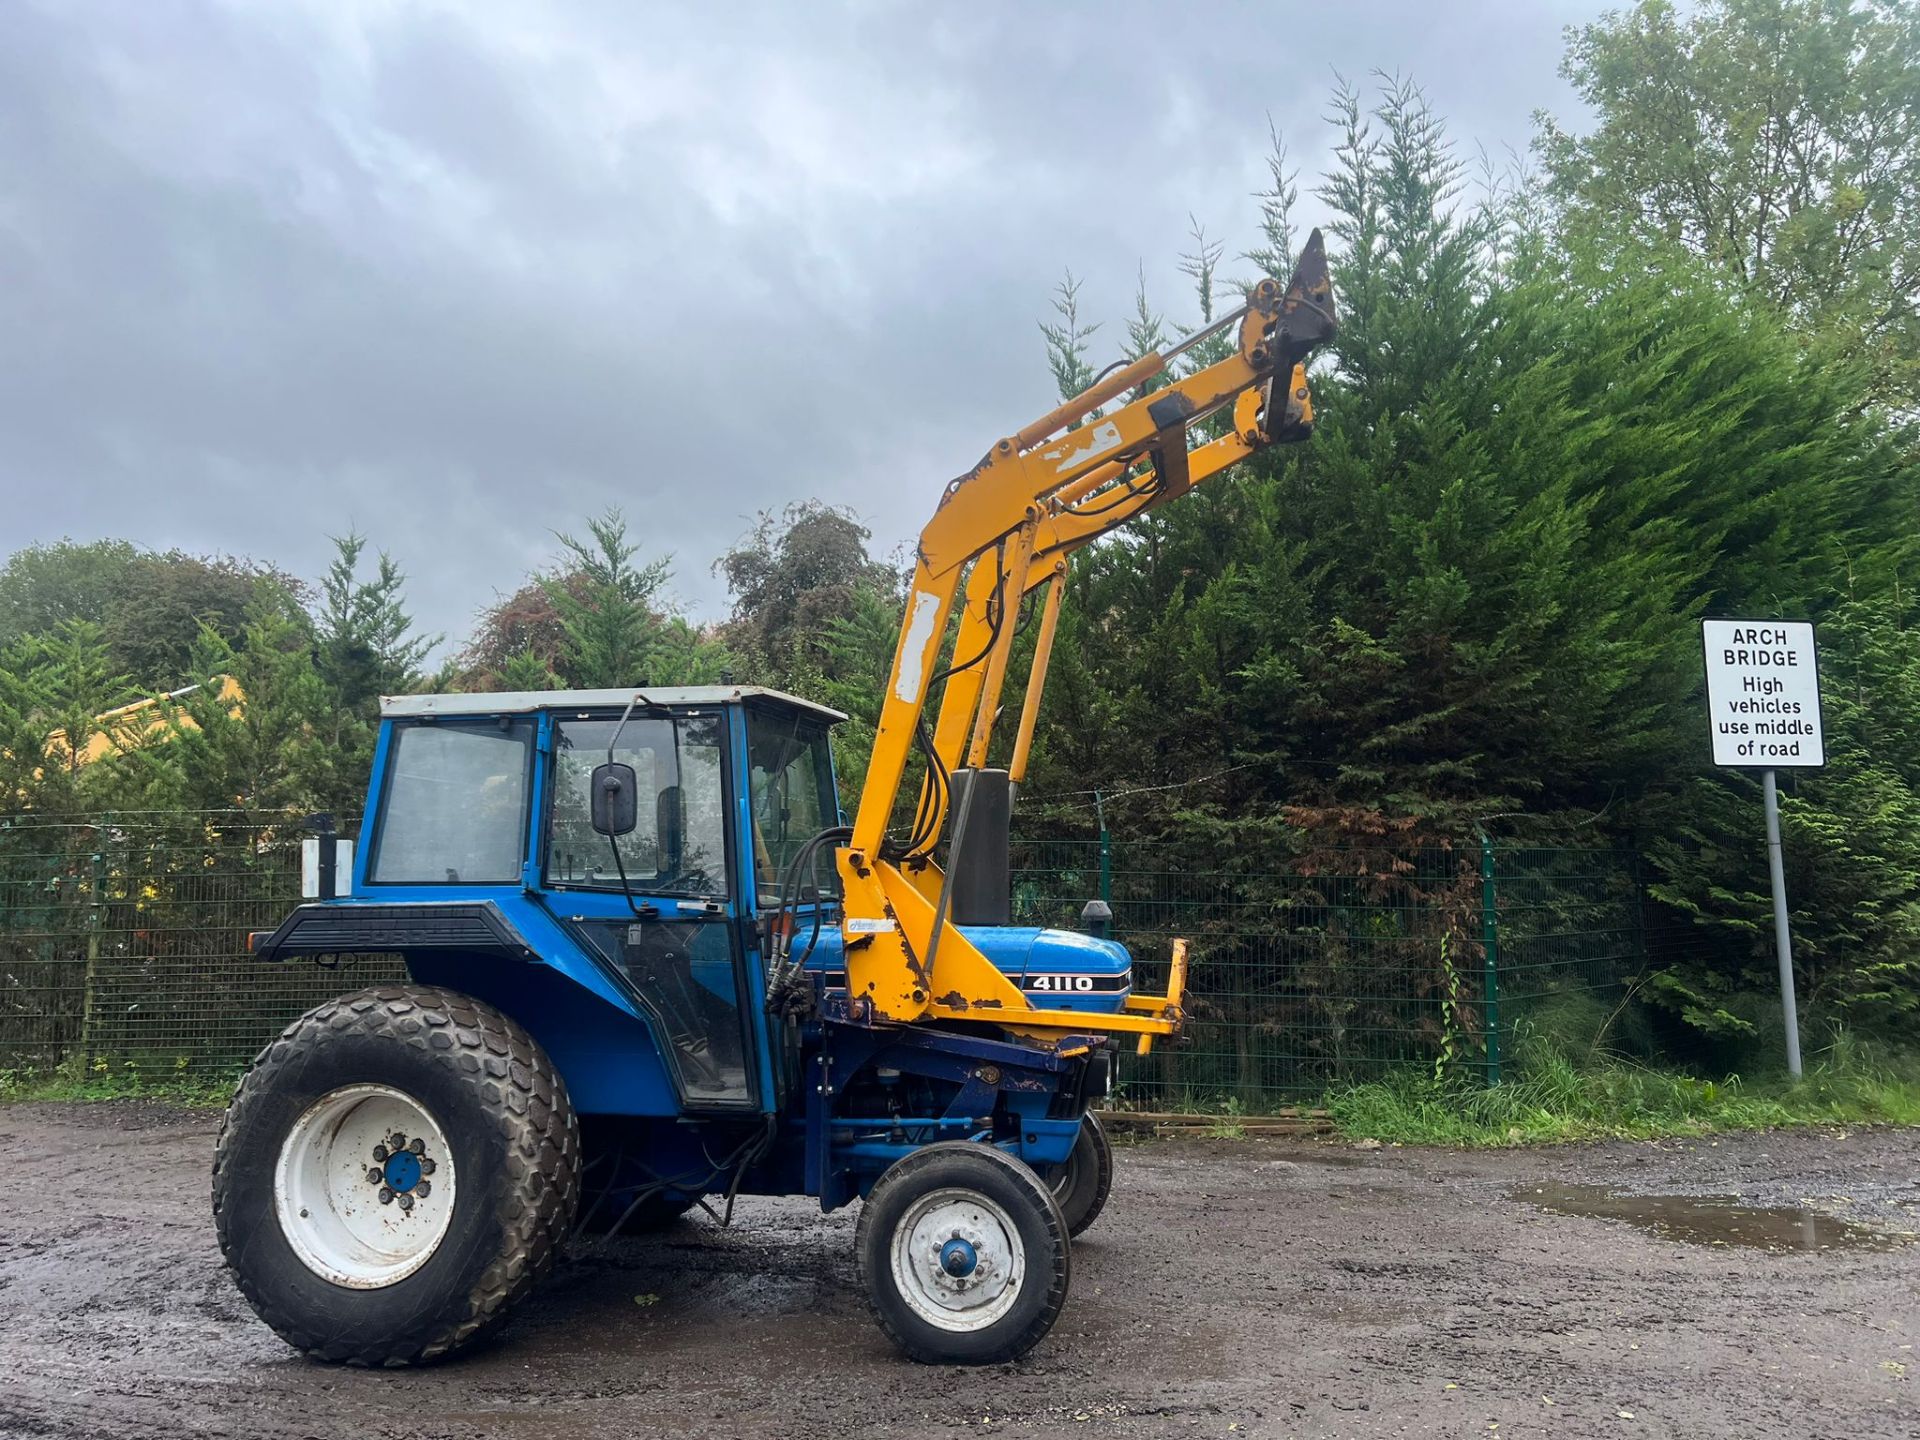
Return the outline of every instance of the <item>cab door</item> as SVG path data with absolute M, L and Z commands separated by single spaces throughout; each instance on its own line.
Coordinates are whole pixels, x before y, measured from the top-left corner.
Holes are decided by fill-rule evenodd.
M 657 1044 L 687 1111 L 760 1111 L 770 1102 L 765 1047 L 743 942 L 743 916 L 752 914 L 751 897 L 743 907 L 728 820 L 733 814 L 734 727 L 726 710 L 648 711 L 626 717 L 597 713 L 554 716 L 539 894 L 557 922 L 627 990 L 649 1017 Z M 593 830 L 590 812 L 591 772 L 607 760 L 633 768 L 638 805 L 634 830 L 612 839 Z
M 739 785 L 742 893 L 755 897 L 747 913 L 763 917 L 778 906 L 790 863 L 811 838 L 842 821 L 827 725 L 816 713 L 764 698 L 742 706 L 743 726 L 735 773 L 745 778 Z M 798 893 L 787 898 L 796 905 L 792 958 L 798 963 L 813 936 L 825 934 L 837 941 L 837 878 L 831 850 L 822 850 L 811 873 L 792 877 Z M 798 1028 L 789 1022 L 770 1022 L 769 1053 L 783 1058 L 777 1074 L 783 1098 L 798 1081 Z M 745 936 L 754 953 L 754 978 L 765 988 L 765 958 L 759 955 L 759 928 L 756 924 Z

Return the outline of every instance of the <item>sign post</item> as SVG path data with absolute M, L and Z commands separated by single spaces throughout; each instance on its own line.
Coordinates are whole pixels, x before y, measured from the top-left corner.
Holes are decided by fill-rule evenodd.
M 1789 1075 L 1798 1080 L 1802 1072 L 1779 822 L 1776 772 L 1777 768 L 1815 768 L 1825 765 L 1815 639 L 1811 622 L 1707 619 L 1702 622 L 1713 761 L 1720 766 L 1762 769 L 1764 811 Z

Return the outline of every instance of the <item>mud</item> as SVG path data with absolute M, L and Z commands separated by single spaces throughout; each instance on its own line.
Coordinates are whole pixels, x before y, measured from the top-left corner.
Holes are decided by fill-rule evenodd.
M 0 1433 L 7 1436 L 442 1437 L 1169 1435 L 1303 1436 L 1920 1436 L 1920 1246 L 1888 1238 L 1920 1229 L 1920 1132 L 1802 1134 L 1481 1154 L 1341 1148 L 1282 1141 L 1182 1141 L 1123 1148 L 1109 1212 L 1076 1247 L 1072 1300 L 1054 1334 L 1022 1364 L 974 1371 L 915 1367 L 896 1358 L 867 1319 L 851 1266 L 852 1212 L 822 1218 L 803 1201 L 744 1201 L 730 1231 L 697 1219 L 656 1238 L 584 1245 L 491 1345 L 425 1371 L 373 1372 L 322 1368 L 293 1357 L 249 1312 L 221 1270 L 207 1214 L 208 1165 L 217 1116 L 154 1106 L 0 1108 Z M 1790 1210 L 1821 1233 L 1836 1221 L 1871 1234 L 1862 1247 L 1735 1243 L 1641 1214 L 1661 1197 L 1691 1197 L 1709 1212 Z

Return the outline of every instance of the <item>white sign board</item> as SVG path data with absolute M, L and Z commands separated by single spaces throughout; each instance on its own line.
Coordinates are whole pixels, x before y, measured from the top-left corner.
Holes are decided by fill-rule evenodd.
M 1815 643 L 1812 623 L 1799 621 L 1706 619 L 1702 621 L 1713 760 L 1718 765 L 1770 769 L 1820 766 L 1825 765 Z

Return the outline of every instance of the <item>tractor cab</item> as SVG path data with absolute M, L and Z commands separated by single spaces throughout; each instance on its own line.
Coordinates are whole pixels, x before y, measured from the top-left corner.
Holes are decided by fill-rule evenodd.
M 646 1114 L 776 1108 L 776 1084 L 757 1022 L 764 995 L 756 922 L 795 846 L 839 818 L 828 732 L 841 713 L 767 689 L 715 687 L 387 697 L 350 892 L 301 908 L 260 947 L 276 957 L 301 952 L 365 921 L 401 931 L 392 944 L 416 979 L 458 985 L 489 1000 L 504 994 L 550 1052 L 579 1062 L 565 1067 L 583 1112 Z M 635 1023 L 649 1030 L 651 1064 L 596 1063 Z M 585 994 L 610 1002 L 616 1014 L 582 1020 Z

